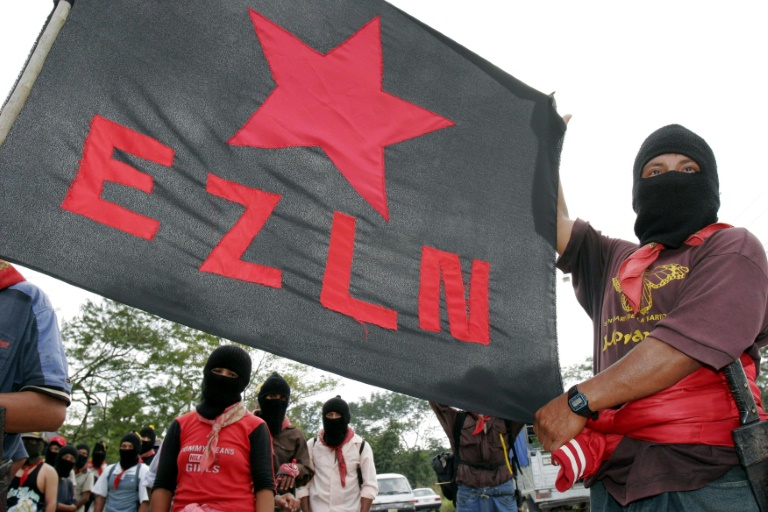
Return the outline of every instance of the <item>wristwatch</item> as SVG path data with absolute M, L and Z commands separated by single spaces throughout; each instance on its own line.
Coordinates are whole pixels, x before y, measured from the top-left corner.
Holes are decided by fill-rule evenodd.
M 577 385 L 573 385 L 568 392 L 568 403 L 571 410 L 575 413 L 581 416 L 597 420 L 598 416 L 598 412 L 592 411 L 589 407 L 588 401 L 585 395 L 579 391 Z

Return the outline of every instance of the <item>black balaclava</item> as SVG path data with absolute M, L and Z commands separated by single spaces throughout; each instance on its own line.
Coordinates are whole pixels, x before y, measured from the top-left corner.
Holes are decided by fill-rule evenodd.
M 154 449 L 154 445 L 156 440 L 156 433 L 152 426 L 147 426 L 140 430 L 139 434 L 141 438 L 147 437 L 150 438 L 150 441 L 141 440 L 141 454 L 146 453 Z
M 717 221 L 720 203 L 717 167 L 713 152 L 704 139 L 680 125 L 668 125 L 653 132 L 643 143 L 636 157 L 633 172 L 633 208 L 637 215 L 635 233 L 642 245 L 652 242 L 658 242 L 669 248 L 679 248 L 691 234 Z M 642 171 L 645 165 L 656 156 L 669 153 L 686 155 L 700 166 L 700 172 L 694 173 L 669 172 L 649 178 L 642 178 Z
M 251 359 L 248 353 L 240 347 L 235 345 L 220 346 L 212 352 L 207 361 L 203 371 L 202 394 L 202 401 L 197 407 L 197 412 L 207 419 L 213 419 L 220 415 L 225 409 L 241 400 L 241 394 L 246 388 L 250 380 L 251 368 Z M 216 374 L 211 371 L 215 368 L 224 368 L 237 373 L 238 377 L 234 378 Z
M 76 459 L 78 454 L 76 448 L 71 445 L 62 446 L 57 455 L 54 466 L 60 478 L 67 478 L 75 465 L 74 461 L 63 460 L 64 455 L 70 454 Z
M 276 436 L 281 432 L 283 420 L 284 420 L 290 397 L 290 387 L 285 379 L 274 371 L 271 376 L 264 382 L 259 391 L 257 398 L 260 410 L 260 416 L 267 424 L 272 436 Z M 267 399 L 266 396 L 272 394 L 278 394 L 284 396 L 287 400 L 273 399 Z
M 351 418 L 348 404 L 338 395 L 336 397 L 329 400 L 323 405 L 322 412 L 324 432 L 323 439 L 326 445 L 331 446 L 337 446 L 341 444 L 346 437 L 349 423 Z M 336 412 L 341 414 L 341 418 L 334 419 L 330 419 L 325 416 L 330 412 Z
M 76 463 L 75 464 L 76 468 L 81 469 L 86 466 L 88 459 L 88 455 L 90 452 L 90 448 L 86 443 L 81 443 L 76 445 L 77 455 Z M 81 455 L 79 450 L 84 450 L 88 453 L 85 455 Z
M 37 433 L 33 433 L 29 435 L 21 438 L 28 455 L 27 464 L 35 463 L 41 458 L 45 448 L 45 442 L 41 434 Z
M 60 448 L 66 445 L 66 442 L 59 436 L 54 436 L 50 441 L 46 450 L 45 457 L 45 463 L 46 463 L 52 466 L 55 466 L 57 455 L 58 452 L 51 451 L 51 445 L 56 445 L 60 447 Z
M 91 459 L 92 463 L 92 466 L 97 469 L 101 467 L 105 461 L 106 457 L 106 447 L 103 441 L 95 443 Z
M 123 471 L 139 463 L 141 440 L 137 434 L 132 432 L 125 435 L 121 440 L 121 444 L 127 442 L 131 443 L 133 447 L 132 449 L 120 449 L 120 464 Z

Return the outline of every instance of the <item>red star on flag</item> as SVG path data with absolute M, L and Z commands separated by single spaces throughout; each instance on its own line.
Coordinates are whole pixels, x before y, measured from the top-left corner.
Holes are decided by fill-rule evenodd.
M 277 86 L 261 106 L 228 142 L 232 145 L 264 148 L 309 147 L 319 146 L 354 188 L 376 211 L 389 221 L 385 178 L 384 147 L 453 125 L 452 121 L 384 91 L 382 85 L 383 63 L 379 16 L 373 19 L 348 39 L 327 54 L 322 54 L 305 44 L 292 34 L 253 10 L 248 10 Z

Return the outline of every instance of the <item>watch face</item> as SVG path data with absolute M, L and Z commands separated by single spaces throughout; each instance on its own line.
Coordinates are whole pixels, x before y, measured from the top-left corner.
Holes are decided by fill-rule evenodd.
M 581 393 L 580 393 L 570 399 L 569 402 L 570 405 L 573 410 L 578 411 L 586 405 L 586 401 Z

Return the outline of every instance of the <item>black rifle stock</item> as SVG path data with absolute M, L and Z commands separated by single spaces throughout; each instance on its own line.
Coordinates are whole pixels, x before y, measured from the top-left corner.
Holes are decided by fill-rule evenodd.
M 732 431 L 736 451 L 741 465 L 746 473 L 761 512 L 768 512 L 768 421 L 760 421 L 758 410 L 742 365 L 740 360 L 736 360 L 725 367 L 724 371 L 730 389 L 739 410 L 741 426 Z

